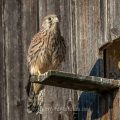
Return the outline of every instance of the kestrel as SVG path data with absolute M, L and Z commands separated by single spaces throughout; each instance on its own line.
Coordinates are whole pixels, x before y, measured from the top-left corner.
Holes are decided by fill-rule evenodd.
M 28 51 L 27 59 L 28 65 L 28 67 L 30 75 L 37 75 L 38 77 L 38 79 L 40 75 L 48 71 L 49 70 L 54 70 L 58 68 L 63 60 L 65 59 L 66 49 L 65 43 L 63 37 L 61 36 L 59 24 L 59 20 L 57 16 L 53 14 L 54 15 L 49 15 L 44 18 L 43 21 L 40 31 L 36 34 L 34 36 L 31 41 Z M 29 92 L 28 101 L 28 105 L 27 107 L 29 112 L 38 112 L 38 106 L 42 106 L 44 99 L 43 101 L 44 96 L 42 92 L 43 92 L 44 86 L 38 83 L 31 83 Z

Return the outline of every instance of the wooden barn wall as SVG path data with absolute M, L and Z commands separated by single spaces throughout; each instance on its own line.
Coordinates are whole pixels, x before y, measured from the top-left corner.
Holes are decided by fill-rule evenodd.
M 46 86 L 46 91 L 45 108 L 44 112 L 42 116 L 33 114 L 27 114 L 26 109 L 26 103 L 27 95 L 26 97 L 25 87 L 27 83 L 28 77 L 26 62 L 26 55 L 29 44 L 33 35 L 38 31 L 39 31 L 42 20 L 43 17 L 48 14 L 55 13 L 59 16 L 61 22 L 60 26 L 61 28 L 61 32 L 65 39 L 67 46 L 67 51 L 66 60 L 62 66 L 62 70 L 79 74 L 86 75 L 103 76 L 103 67 L 101 66 L 103 62 L 101 58 L 99 58 L 99 47 L 110 40 L 118 38 L 120 34 L 120 24 L 120 1 L 118 0 L 0 0 L 0 68 L 0 85 L 0 119 L 3 120 L 68 120 L 72 120 L 73 113 L 75 120 L 94 120 L 106 120 L 110 119 L 115 120 L 119 120 L 118 112 L 114 115 L 115 111 L 112 109 L 111 105 L 112 99 L 111 95 L 107 95 L 103 96 L 94 94 L 90 92 L 83 92 L 71 90 L 66 89 Z M 77 109 L 73 112 L 67 110 L 72 109 L 72 107 Z M 118 111 L 118 108 L 114 110 Z

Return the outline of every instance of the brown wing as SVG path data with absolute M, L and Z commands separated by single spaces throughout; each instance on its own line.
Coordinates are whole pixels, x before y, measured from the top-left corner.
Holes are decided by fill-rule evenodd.
M 28 65 L 28 67 L 35 58 L 36 60 L 39 53 L 44 46 L 44 41 L 46 40 L 43 40 L 47 38 L 45 38 L 46 36 L 46 32 L 44 33 L 38 32 L 40 33 L 35 34 L 31 41 L 28 51 L 27 59 Z
M 55 44 L 54 49 L 53 47 L 54 51 L 52 57 L 52 68 L 56 69 L 57 68 L 58 68 L 62 61 L 65 60 L 66 50 L 65 42 L 63 37 L 61 36 L 60 36 L 56 39 L 58 39 L 56 43 Z
M 48 44 L 49 35 L 47 35 L 47 32 L 40 32 L 36 34 L 33 38 L 29 47 L 28 52 L 27 60 L 28 62 L 28 67 L 31 72 L 31 66 L 37 67 L 36 70 L 36 71 L 38 70 L 42 73 L 46 72 L 49 68 L 49 64 L 51 64 L 51 58 L 52 60 L 50 50 L 47 50 L 49 49 L 45 46 L 48 46 L 49 42 Z M 35 73 L 29 72 L 33 74 Z

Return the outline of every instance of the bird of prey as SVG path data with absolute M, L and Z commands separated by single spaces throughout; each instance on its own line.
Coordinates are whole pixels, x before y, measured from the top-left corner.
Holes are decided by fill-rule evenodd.
M 28 50 L 27 59 L 28 67 L 30 75 L 37 75 L 39 79 L 39 77 L 40 75 L 48 71 L 49 70 L 55 70 L 60 66 L 61 62 L 65 60 L 66 48 L 65 42 L 63 37 L 61 35 L 60 30 L 59 21 L 58 17 L 54 14 L 50 15 L 47 15 L 43 20 L 43 22 L 40 31 L 36 34 L 34 35 L 32 39 Z M 45 95 L 43 91 L 44 90 L 44 86 L 38 83 L 30 83 L 30 86 L 28 90 L 28 101 L 27 108 L 28 112 L 36 112 L 40 111 L 39 106 L 43 106 L 44 102 L 44 95 Z

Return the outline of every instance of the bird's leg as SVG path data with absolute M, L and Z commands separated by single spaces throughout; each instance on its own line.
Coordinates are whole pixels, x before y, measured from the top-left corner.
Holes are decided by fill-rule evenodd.
M 45 90 L 43 85 L 39 84 L 40 86 L 38 97 L 38 102 L 39 108 L 37 109 L 39 109 L 37 113 L 36 114 L 40 113 L 41 114 L 42 114 L 44 102 L 45 94 Z M 38 81 L 40 76 L 41 75 L 40 71 L 38 71 Z
M 35 82 L 31 83 L 31 88 L 30 95 L 29 95 L 27 107 L 28 109 L 27 108 L 28 113 L 35 112 L 37 112 L 39 109 L 38 96 L 40 92 L 41 88 L 41 84 L 37 83 L 33 83 Z M 39 71 L 37 75 L 37 80 L 38 80 L 40 75 L 41 75 Z
M 33 83 L 33 92 L 34 90 L 35 94 L 39 94 L 39 92 L 41 89 L 42 85 L 38 83 Z M 39 70 L 38 72 L 37 79 L 39 82 L 39 78 L 41 74 Z
M 38 69 L 38 77 L 37 75 L 38 78 L 37 78 L 39 82 L 39 76 L 40 78 L 41 73 Z
M 44 97 L 45 97 L 45 89 L 44 89 L 44 86 L 39 83 L 33 83 L 33 90 L 35 94 L 35 101 L 34 102 L 35 102 L 34 104 L 37 104 L 35 106 L 37 105 L 38 109 L 36 115 L 37 113 L 42 113 L 43 105 L 44 104 Z M 37 74 L 37 79 L 39 81 L 39 78 L 41 74 L 41 72 L 39 71 L 37 72 L 38 74 Z M 36 102 L 35 101 L 36 101 Z

